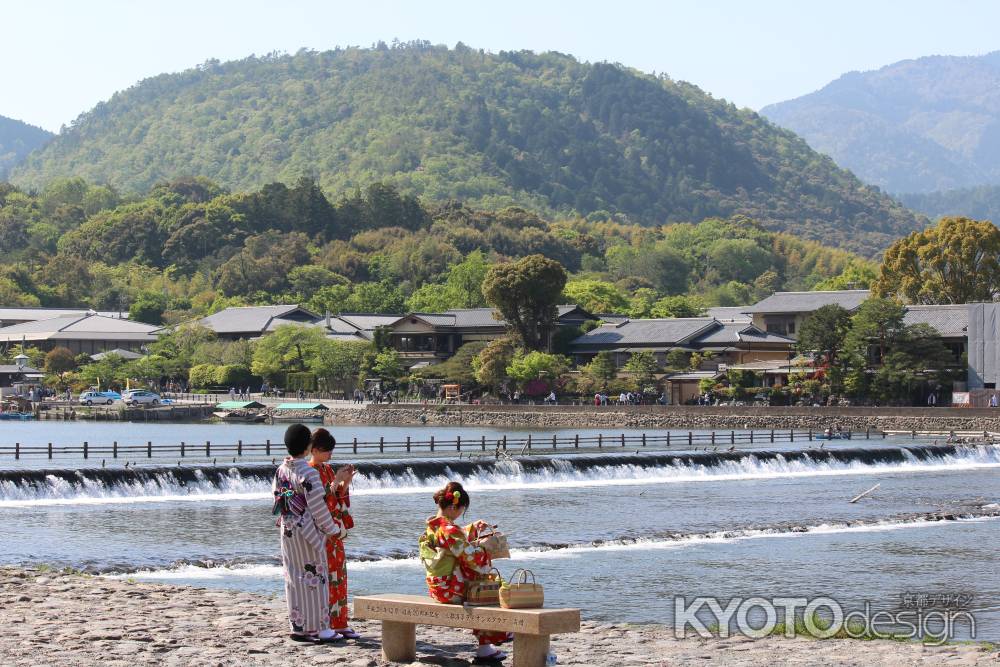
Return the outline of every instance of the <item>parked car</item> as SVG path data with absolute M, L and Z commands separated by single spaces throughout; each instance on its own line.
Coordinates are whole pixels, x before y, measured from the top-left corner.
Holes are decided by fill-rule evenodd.
M 78 400 L 80 404 L 84 405 L 103 404 L 109 405 L 113 404 L 115 400 L 121 400 L 121 395 L 116 392 L 110 392 L 86 391 L 80 395 Z
M 148 404 L 157 405 L 162 401 L 159 395 L 153 392 L 146 390 L 132 390 L 125 393 L 124 399 L 127 404 L 133 405 Z

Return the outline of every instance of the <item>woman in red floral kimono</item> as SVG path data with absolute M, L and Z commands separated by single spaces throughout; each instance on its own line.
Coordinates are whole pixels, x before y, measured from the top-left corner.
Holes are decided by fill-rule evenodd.
M 454 523 L 464 514 L 470 503 L 469 495 L 459 483 L 451 482 L 433 495 L 438 508 L 437 514 L 427 520 L 427 528 L 420 541 L 421 557 L 426 569 L 426 580 L 430 596 L 439 602 L 450 604 L 461 604 L 464 600 L 467 583 L 486 576 L 491 572 L 492 564 L 490 555 L 482 545 L 479 535 L 487 525 L 484 521 L 477 521 L 463 528 Z M 478 640 L 477 659 L 498 660 L 507 656 L 493 645 L 510 640 L 509 634 L 476 629 L 472 631 Z
M 335 439 L 325 428 L 318 428 L 312 434 L 311 440 L 312 454 L 309 464 L 317 470 L 324 487 L 326 504 L 335 522 L 342 526 L 341 535 L 328 537 L 326 544 L 329 578 L 329 600 L 330 628 L 344 637 L 350 639 L 359 639 L 360 635 L 348 627 L 348 596 L 346 559 L 343 541 L 354 524 L 350 509 L 349 487 L 355 472 L 353 465 L 342 466 L 336 470 L 328 464 L 335 446 Z

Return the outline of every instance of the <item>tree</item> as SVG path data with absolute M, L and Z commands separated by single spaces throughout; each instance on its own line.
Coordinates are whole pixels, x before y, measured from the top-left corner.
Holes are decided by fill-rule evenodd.
M 448 285 L 437 283 L 426 283 L 412 293 L 406 302 L 406 309 L 411 312 L 440 312 L 454 308 L 454 296 Z
M 691 363 L 693 354 L 681 348 L 674 348 L 669 351 L 666 356 L 666 366 L 671 369 L 678 370 L 687 369 Z
M 536 380 L 545 380 L 551 386 L 559 376 L 569 368 L 569 360 L 564 356 L 535 351 L 526 352 L 517 351 L 506 368 L 507 375 L 523 387 L 530 382 Z
M 575 304 L 592 313 L 623 313 L 628 311 L 630 305 L 628 298 L 625 293 L 613 284 L 598 280 L 591 280 L 571 280 L 567 282 L 564 291 L 566 302 Z
M 482 341 L 473 341 L 462 345 L 453 356 L 442 363 L 433 365 L 418 370 L 413 374 L 425 378 L 440 378 L 452 382 L 463 384 L 469 384 L 475 381 L 474 359 L 485 349 L 487 343 Z
M 311 365 L 312 372 L 325 379 L 328 388 L 338 387 L 346 391 L 355 386 L 363 366 L 365 354 L 372 349 L 371 343 L 359 341 L 343 341 L 325 340 L 313 358 Z
M 813 290 L 846 290 L 867 289 L 871 288 L 878 278 L 878 268 L 874 263 L 858 259 L 852 261 L 842 270 L 840 274 L 821 281 L 813 286 Z M 765 296 L 775 290 L 771 290 Z
M 653 353 L 646 351 L 641 352 L 635 352 L 631 354 L 623 369 L 631 374 L 636 389 L 641 392 L 655 379 L 655 373 L 659 371 L 659 366 Z
M 215 385 L 217 376 L 218 366 L 211 364 L 198 364 L 190 368 L 188 375 L 190 385 L 195 388 L 207 388 Z
M 355 285 L 353 292 L 344 305 L 346 312 L 396 313 L 401 313 L 405 307 L 405 299 L 398 285 L 389 280 L 385 280 L 378 282 L 366 282 Z
M 542 350 L 548 348 L 557 312 L 556 306 L 566 284 L 566 271 L 560 263 L 540 255 L 531 255 L 514 262 L 495 265 L 488 272 L 483 284 L 483 293 L 488 303 L 499 311 L 511 329 L 518 335 L 525 346 L 532 350 Z
M 627 313 L 630 318 L 637 318 L 639 319 L 651 317 L 651 313 L 653 305 L 658 299 L 659 295 L 656 290 L 648 287 L 637 288 L 633 293 Z
M 617 367 L 612 353 L 608 351 L 600 351 L 582 370 L 583 373 L 593 378 L 597 384 L 603 387 L 608 382 L 617 376 Z
M 489 269 L 489 264 L 481 250 L 477 249 L 468 254 L 463 261 L 451 267 L 446 283 L 451 297 L 452 308 L 475 308 L 487 305 L 483 295 L 482 285 Z
M 705 316 L 705 303 L 697 296 L 669 296 L 658 300 L 653 304 L 650 310 L 650 316 L 656 318 L 691 318 Z
M 508 378 L 506 369 L 515 355 L 515 342 L 509 337 L 502 337 L 491 341 L 473 358 L 472 365 L 476 381 L 481 385 L 493 388 L 500 388 Z
M 206 344 L 216 341 L 216 334 L 211 329 L 197 324 L 184 324 L 160 335 L 156 341 L 150 344 L 150 352 L 172 360 L 184 369 L 190 368 L 195 362 L 193 360 L 199 349 Z
M 995 300 L 1000 294 L 1000 231 L 991 222 L 973 220 L 962 217 L 944 217 L 935 226 L 912 234 L 897 241 L 886 251 L 878 278 L 873 286 L 876 295 L 901 298 L 912 303 L 932 304 L 939 303 L 964 303 Z
M 891 344 L 903 333 L 905 310 L 901 304 L 892 300 L 875 297 L 868 299 L 860 305 L 851 319 L 850 331 L 845 339 L 845 348 L 850 350 L 854 358 L 851 363 L 856 367 L 864 367 L 872 356 L 868 349 L 874 344 L 878 350 L 876 363 L 881 364 Z
M 251 370 L 255 375 L 272 378 L 281 372 L 290 370 L 305 371 L 318 354 L 327 339 L 321 329 L 292 324 L 278 326 L 272 333 L 260 339 L 254 352 Z
M 645 249 L 637 253 L 629 269 L 629 275 L 645 278 L 663 293 L 671 295 L 682 294 L 687 291 L 691 269 L 686 259 L 680 253 L 666 245 L 659 244 L 652 248 Z
M 816 353 L 824 359 L 829 370 L 832 388 L 839 384 L 840 377 L 839 354 L 843 347 L 845 339 L 851 327 L 851 314 L 838 304 L 827 304 L 807 316 L 799 332 L 797 345 L 800 351 Z
M 74 370 L 77 366 L 75 357 L 71 351 L 65 347 L 57 347 L 45 354 L 44 368 L 45 372 L 61 376 L 65 373 Z
M 755 242 L 749 239 L 720 239 L 712 244 L 709 249 L 707 258 L 710 267 L 718 272 L 723 280 L 733 280 L 743 283 L 748 283 L 764 273 L 771 265 L 773 258 L 770 252 L 762 248 Z
M 372 370 L 381 378 L 392 379 L 397 379 L 403 375 L 404 370 L 399 352 L 391 348 L 387 348 L 377 353 L 375 358 Z
M 145 291 L 141 293 L 137 299 L 132 303 L 129 309 L 129 318 L 135 321 L 157 325 L 163 323 L 163 313 L 169 303 L 166 295 L 162 293 Z

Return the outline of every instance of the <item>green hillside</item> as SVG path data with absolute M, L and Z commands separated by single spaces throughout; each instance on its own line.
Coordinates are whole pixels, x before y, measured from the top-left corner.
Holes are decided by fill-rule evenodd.
M 45 130 L 8 117 L 0 116 L 0 180 L 5 179 L 10 170 L 19 163 L 32 151 L 42 146 L 55 135 Z
M 871 280 L 874 266 L 847 252 L 765 229 L 745 218 L 651 227 L 581 219 L 547 220 L 525 209 L 476 210 L 455 201 L 432 207 L 381 183 L 335 201 L 328 200 L 313 181 L 302 179 L 290 188 L 278 182 L 250 192 L 229 193 L 204 179 L 179 180 L 155 186 L 145 197 L 122 199 L 109 188 L 71 179 L 55 182 L 37 195 L 0 183 L 0 305 L 89 306 L 102 310 L 132 307 L 141 320 L 179 322 L 232 304 L 303 303 L 317 312 L 436 310 L 485 305 L 480 286 L 488 264 L 539 253 L 561 262 L 571 274 L 565 297 L 600 312 L 628 312 L 638 316 L 683 312 L 706 305 L 743 305 L 777 289 L 801 289 Z
M 777 128 L 754 113 L 710 97 L 696 87 L 611 64 L 585 64 L 563 54 L 519 52 L 486 53 L 459 45 L 454 49 L 418 43 L 390 48 L 352 49 L 207 63 L 194 70 L 148 78 L 80 116 L 71 127 L 13 172 L 13 182 L 36 189 L 55 178 L 77 176 L 127 192 L 145 193 L 156 183 L 184 175 L 207 177 L 233 190 L 249 190 L 276 180 L 292 184 L 301 176 L 313 177 L 327 193 L 338 195 L 381 180 L 432 203 L 457 198 L 478 208 L 496 209 L 515 204 L 549 216 L 593 215 L 598 219 L 613 217 L 648 225 L 745 214 L 765 226 L 873 255 L 899 236 L 927 223 L 814 151 L 792 133 Z

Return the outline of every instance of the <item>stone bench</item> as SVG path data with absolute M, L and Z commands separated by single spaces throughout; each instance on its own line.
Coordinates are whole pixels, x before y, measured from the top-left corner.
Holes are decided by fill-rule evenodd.
M 549 649 L 550 635 L 580 631 L 580 609 L 505 609 L 498 607 L 476 607 L 438 603 L 427 596 L 392 594 L 354 597 L 354 617 L 382 621 L 382 654 L 385 659 L 392 662 L 412 662 L 416 657 L 415 627 L 419 624 L 457 628 L 478 629 L 514 633 L 513 654 L 513 667 L 541 667 L 545 665 Z

